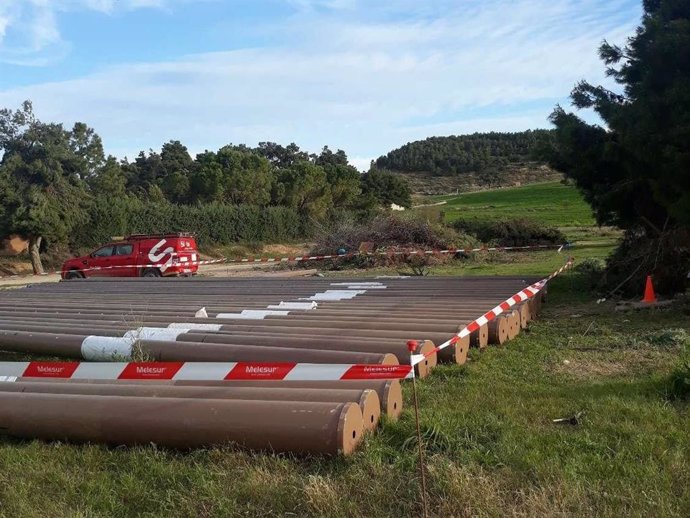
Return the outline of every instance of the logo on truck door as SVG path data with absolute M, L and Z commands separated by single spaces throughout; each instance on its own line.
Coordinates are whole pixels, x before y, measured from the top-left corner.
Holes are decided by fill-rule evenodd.
M 148 257 L 152 264 L 157 265 L 163 273 L 170 267 L 171 263 L 172 264 L 174 248 L 169 246 L 165 249 L 161 251 L 159 250 L 166 244 L 167 240 L 163 239 L 152 247 L 149 252 Z M 157 264 L 167 255 L 169 255 L 168 259 L 162 264 Z

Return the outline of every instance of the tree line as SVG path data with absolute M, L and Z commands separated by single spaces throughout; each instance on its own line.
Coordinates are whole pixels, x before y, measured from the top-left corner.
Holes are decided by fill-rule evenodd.
M 375 163 L 378 168 L 403 172 L 425 172 L 439 176 L 448 176 L 500 171 L 513 164 L 523 164 L 534 159 L 535 150 L 544 134 L 548 134 L 550 130 L 529 130 L 524 132 L 506 133 L 495 132 L 441 137 L 433 137 L 409 143 L 378 158 Z
M 34 114 L 31 102 L 25 101 L 18 110 L 0 109 L 0 237 L 17 233 L 29 240 L 32 262 L 37 273 L 42 271 L 39 252 L 46 241 L 53 245 L 64 244 L 73 248 L 94 243 L 83 234 L 101 237 L 108 231 L 143 232 L 154 227 L 162 231 L 183 230 L 196 231 L 209 240 L 250 239 L 255 236 L 273 235 L 270 229 L 257 226 L 275 226 L 276 216 L 295 223 L 291 231 L 280 233 L 284 238 L 307 234 L 312 223 L 323 223 L 347 213 L 359 218 L 369 217 L 379 208 L 394 204 L 410 206 L 410 190 L 404 180 L 388 172 L 374 169 L 362 175 L 349 162 L 345 152 L 324 147 L 319 154 L 309 154 L 293 143 L 286 146 L 265 141 L 253 148 L 243 145 L 226 145 L 215 151 L 205 151 L 193 157 L 181 142 L 174 140 L 163 144 L 160 151 L 142 151 L 132 160 L 106 156 L 100 136 L 84 123 L 77 123 L 69 130 L 60 124 L 42 122 Z M 213 231 L 212 226 L 249 227 L 245 231 Z M 148 214 L 147 205 L 160 212 L 157 225 L 151 225 L 147 217 L 157 218 L 155 214 Z M 189 215 L 188 221 L 172 217 L 176 213 Z

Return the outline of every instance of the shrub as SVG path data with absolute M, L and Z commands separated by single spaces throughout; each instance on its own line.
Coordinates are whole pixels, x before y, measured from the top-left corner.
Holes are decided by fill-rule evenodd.
M 402 265 L 409 266 L 414 274 L 419 275 L 428 273 L 428 267 L 452 259 L 448 256 L 408 255 L 384 254 L 385 251 L 423 250 L 473 247 L 477 244 L 474 238 L 457 232 L 440 224 L 431 223 L 414 215 L 400 214 L 385 214 L 367 222 L 356 222 L 352 220 L 343 220 L 335 223 L 317 233 L 315 246 L 312 251 L 313 254 L 332 254 L 342 250 L 349 252 L 358 252 L 361 244 L 365 242 L 373 243 L 377 251 L 383 253 L 373 256 L 359 255 L 346 261 L 341 259 L 332 262 L 329 266 L 333 268 L 356 267 L 364 267 L 380 265 L 393 266 Z
M 309 234 L 312 227 L 295 210 L 285 207 L 262 207 L 250 205 L 234 205 L 215 203 L 195 206 L 174 204 L 163 200 L 153 202 L 131 196 L 117 199 L 97 199 L 90 209 L 88 221 L 74 232 L 71 237 L 70 247 L 75 251 L 90 249 L 110 240 L 114 236 L 123 236 L 134 233 L 158 233 L 184 231 L 195 233 L 200 246 L 225 245 L 240 242 L 282 242 L 297 239 Z
M 361 243 L 366 242 L 373 242 L 378 249 L 394 248 L 432 249 L 472 247 L 476 245 L 476 240 L 466 234 L 458 233 L 443 225 L 430 223 L 425 220 L 406 215 L 389 214 L 379 216 L 368 222 L 361 223 L 350 220 L 339 221 L 317 233 L 315 247 L 311 253 L 324 254 L 333 253 L 341 248 L 349 252 L 358 250 Z
M 631 229 L 626 231 L 622 240 L 617 248 L 607 260 L 606 279 L 607 289 L 619 288 L 618 294 L 625 296 L 640 296 L 644 288 L 646 275 L 653 274 L 655 291 L 662 294 L 671 294 L 685 291 L 688 271 L 690 270 L 690 229 L 676 229 L 663 233 L 652 240 L 643 229 Z
M 604 260 L 597 258 L 588 258 L 577 262 L 573 270 L 580 275 L 584 283 L 589 289 L 597 287 L 601 284 L 606 265 Z
M 459 231 L 474 236 L 483 243 L 499 246 L 525 246 L 535 244 L 561 244 L 566 242 L 565 235 L 558 229 L 545 226 L 537 222 L 525 219 L 492 220 L 463 219 L 453 222 L 453 227 Z

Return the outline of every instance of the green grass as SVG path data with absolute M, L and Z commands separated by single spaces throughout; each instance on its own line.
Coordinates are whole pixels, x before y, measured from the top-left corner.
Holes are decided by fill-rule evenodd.
M 680 344 L 666 340 L 664 330 L 680 328 L 690 331 L 687 308 L 619 314 L 608 304 L 596 305 L 574 272 L 553 281 L 541 318 L 507 346 L 472 352 L 466 366 L 440 366 L 433 376 L 418 383 L 428 476 L 428 491 L 432 516 L 687 516 L 690 512 L 690 421 L 687 402 L 672 402 L 668 397 L 669 380 L 678 360 Z M 124 448 L 0 439 L 0 516 L 117 516 L 194 516 L 419 516 L 421 512 L 410 385 L 405 386 L 406 408 L 399 423 L 386 423 L 352 458 L 306 458 L 245 452 L 231 447 L 202 449 L 186 453 L 148 447 Z M 563 262 L 564 255 L 547 252 L 524 255 L 521 262 L 487 262 L 482 269 L 464 265 L 462 273 L 546 273 Z M 580 425 L 553 424 L 552 419 L 571 416 L 584 411 Z M 600 253 L 604 248 L 576 249 L 572 252 L 580 259 Z
M 587 258 L 596 258 L 604 260 L 615 249 L 615 241 L 607 237 L 590 236 L 584 245 L 575 244 L 572 248 L 565 249 L 558 253 L 556 249 L 551 249 L 528 252 L 476 252 L 470 260 L 456 260 L 446 259 L 429 267 L 428 275 L 433 276 L 464 275 L 519 275 L 543 277 L 558 269 L 572 256 L 575 260 L 575 264 Z M 324 272 L 327 276 L 347 276 L 406 275 L 413 275 L 412 270 L 403 264 L 396 267 L 381 267 L 356 270 L 352 269 Z
M 516 187 L 469 193 L 457 195 L 433 197 L 433 201 L 448 201 L 441 208 L 445 213 L 445 220 L 451 222 L 458 219 L 480 218 L 484 219 L 527 218 L 552 226 L 561 227 L 583 227 L 595 225 L 590 207 L 575 187 L 555 182 L 547 182 Z

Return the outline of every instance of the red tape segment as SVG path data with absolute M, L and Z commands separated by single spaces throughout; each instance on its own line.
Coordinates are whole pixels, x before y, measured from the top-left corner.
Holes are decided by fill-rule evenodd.
M 30 362 L 24 371 L 23 376 L 27 377 L 50 378 L 70 378 L 79 366 L 79 362 Z
M 117 379 L 126 380 L 171 380 L 175 375 L 183 366 L 183 362 L 142 362 L 140 363 L 130 363 L 126 365 L 120 374 Z
M 258 364 L 243 362 L 238 362 L 235 367 L 231 370 L 225 378 L 227 380 L 282 380 L 298 365 L 295 363 L 268 363 Z

